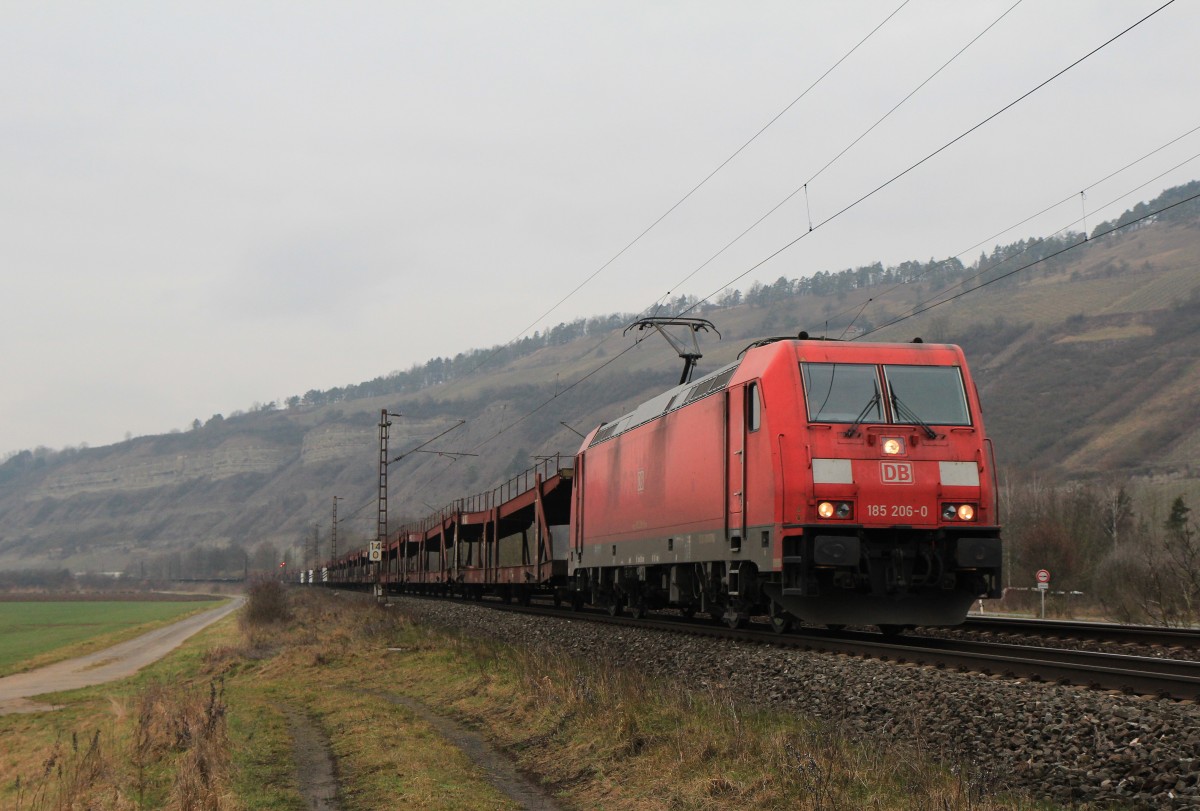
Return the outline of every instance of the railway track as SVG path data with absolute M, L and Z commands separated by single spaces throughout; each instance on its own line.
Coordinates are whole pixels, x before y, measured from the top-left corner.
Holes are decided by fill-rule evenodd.
M 482 604 L 498 609 L 536 615 L 575 619 L 641 629 L 649 629 L 783 647 L 871 658 L 883 661 L 977 673 L 995 677 L 1063 684 L 1161 698 L 1200 702 L 1200 662 L 1174 659 L 994 642 L 916 636 L 884 637 L 875 633 L 807 628 L 782 635 L 753 627 L 735 630 L 710 621 L 663 615 L 637 619 L 626 616 L 610 616 L 604 611 L 586 609 L 578 612 L 539 605 L 524 606 L 489 600 Z

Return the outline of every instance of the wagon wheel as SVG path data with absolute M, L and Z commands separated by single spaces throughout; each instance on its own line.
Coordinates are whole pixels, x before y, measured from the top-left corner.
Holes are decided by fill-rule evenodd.
M 794 628 L 795 622 L 794 617 L 772 600 L 769 610 L 769 616 L 771 629 L 774 633 L 781 634 L 789 632 Z
M 721 618 L 727 627 L 733 630 L 739 630 L 746 627 L 748 619 L 745 614 L 729 609 Z
M 690 603 L 680 608 L 680 612 L 683 617 L 690 619 L 696 614 L 696 605 Z
M 630 615 L 636 620 L 640 620 L 645 618 L 647 614 L 647 608 L 645 602 L 642 600 L 638 600 L 630 606 Z
M 623 602 L 621 598 L 617 596 L 613 596 L 607 601 L 606 608 L 608 614 L 613 617 L 620 616 L 623 612 Z
M 572 593 L 570 599 L 571 607 L 572 611 L 578 612 L 583 610 L 585 602 L 584 593 L 576 591 Z

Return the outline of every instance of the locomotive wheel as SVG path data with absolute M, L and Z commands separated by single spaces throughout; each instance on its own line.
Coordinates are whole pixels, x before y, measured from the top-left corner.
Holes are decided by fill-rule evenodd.
M 645 603 L 641 601 L 638 601 L 630 606 L 630 614 L 635 620 L 640 620 L 646 618 L 647 610 Z
M 721 618 L 725 625 L 732 630 L 739 630 L 746 627 L 748 618 L 743 614 L 730 610 L 724 614 Z
M 683 617 L 690 619 L 696 614 L 696 608 L 694 604 L 688 604 L 680 608 L 680 612 Z
M 610 616 L 615 617 L 620 616 L 623 612 L 623 607 L 622 600 L 618 597 L 613 597 L 607 602 L 606 609 Z

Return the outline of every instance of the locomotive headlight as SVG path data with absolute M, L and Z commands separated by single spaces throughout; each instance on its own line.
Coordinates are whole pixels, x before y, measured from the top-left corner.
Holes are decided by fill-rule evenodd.
M 818 504 L 817 509 L 818 515 L 823 519 L 830 519 L 835 518 L 844 520 L 852 517 L 853 513 L 853 508 L 850 502 L 835 502 L 823 501 Z
M 972 504 L 953 504 L 947 503 L 942 505 L 942 510 L 941 514 L 944 521 L 973 521 L 975 518 L 975 506 Z
M 904 451 L 904 443 L 901 438 L 889 437 L 883 439 L 881 447 L 883 455 L 901 455 Z

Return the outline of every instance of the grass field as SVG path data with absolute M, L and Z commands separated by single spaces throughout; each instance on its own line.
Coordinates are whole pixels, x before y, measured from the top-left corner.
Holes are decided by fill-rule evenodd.
M 0 676 L 100 649 L 195 613 L 213 608 L 214 601 L 131 601 L 39 602 L 0 602 Z

